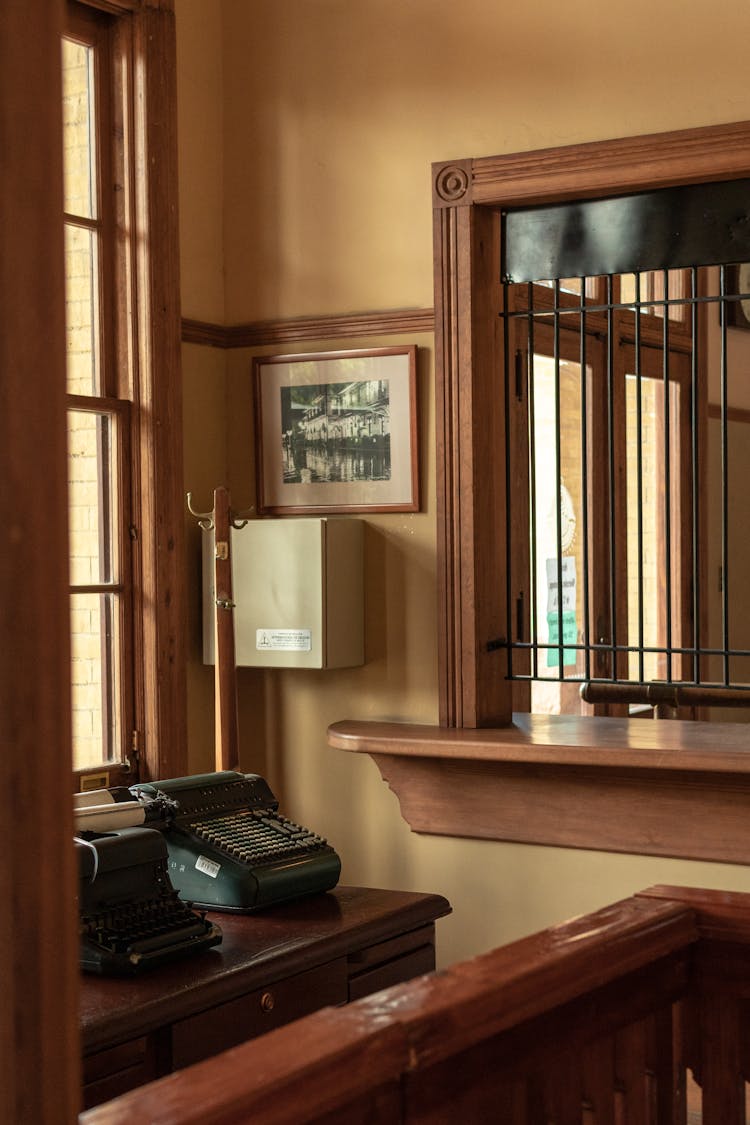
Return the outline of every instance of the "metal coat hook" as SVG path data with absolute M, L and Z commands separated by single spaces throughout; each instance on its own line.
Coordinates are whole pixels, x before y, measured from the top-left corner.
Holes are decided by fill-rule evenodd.
M 199 512 L 194 509 L 192 505 L 192 492 L 187 492 L 187 507 L 190 512 L 198 521 L 200 527 L 204 530 L 212 530 L 214 526 L 213 511 L 205 512 Z
M 187 506 L 189 511 L 198 521 L 200 527 L 205 530 L 211 530 L 215 527 L 213 511 L 205 512 L 200 512 L 195 510 L 192 505 L 192 492 L 187 492 Z M 235 512 L 230 509 L 230 523 L 233 528 L 239 530 L 247 524 L 248 520 L 255 512 L 254 506 L 242 511 Z
M 231 512 L 231 526 L 238 530 L 242 528 L 247 524 L 248 520 L 255 512 L 255 508 L 253 507 L 239 512 Z

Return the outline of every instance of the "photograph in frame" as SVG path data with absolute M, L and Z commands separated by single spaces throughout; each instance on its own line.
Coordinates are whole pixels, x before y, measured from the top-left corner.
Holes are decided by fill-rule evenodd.
M 416 345 L 377 349 L 263 357 L 254 359 L 254 375 L 258 509 L 260 514 L 357 512 L 362 511 L 418 511 L 419 505 L 416 438 Z

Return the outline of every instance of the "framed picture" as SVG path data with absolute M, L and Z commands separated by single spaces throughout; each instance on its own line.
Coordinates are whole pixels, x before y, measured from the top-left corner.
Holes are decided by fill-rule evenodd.
M 741 294 L 747 295 L 739 300 L 731 300 L 726 303 L 727 324 L 739 328 L 750 329 L 750 262 L 726 267 L 726 295 Z
M 256 455 L 259 512 L 265 514 L 418 511 L 419 505 L 416 423 L 416 345 L 400 347 L 255 358 L 253 365 L 255 401 Z

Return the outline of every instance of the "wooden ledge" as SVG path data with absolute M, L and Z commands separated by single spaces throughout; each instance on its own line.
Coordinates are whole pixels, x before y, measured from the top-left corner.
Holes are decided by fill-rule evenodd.
M 344 720 L 328 727 L 328 743 L 336 749 L 370 754 L 399 800 L 405 820 L 415 832 L 740 863 L 750 862 L 750 729 L 743 723 L 701 723 L 517 714 L 511 727 L 498 729 L 454 729 L 425 725 Z
M 330 725 L 327 740 L 332 747 L 352 752 L 502 762 L 517 762 L 606 767 L 750 774 L 750 727 L 740 723 L 731 724 L 550 715 L 515 714 L 513 725 L 506 728 L 459 729 L 417 724 L 344 720 Z

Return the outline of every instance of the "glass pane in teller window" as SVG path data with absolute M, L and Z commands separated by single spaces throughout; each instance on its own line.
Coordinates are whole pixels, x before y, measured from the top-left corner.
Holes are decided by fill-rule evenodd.
M 581 532 L 583 505 L 583 471 L 581 451 L 581 428 L 583 424 L 581 397 L 581 366 L 563 359 L 556 365 L 552 357 L 536 354 L 533 358 L 533 416 L 530 437 L 532 443 L 530 467 L 534 486 L 534 509 L 531 533 L 535 549 L 535 573 L 531 578 L 536 595 L 533 610 L 535 639 L 541 646 L 535 673 L 540 679 L 532 684 L 531 707 L 535 713 L 567 713 L 580 711 L 578 684 L 561 684 L 561 679 L 583 676 L 585 658 L 575 647 L 583 638 L 583 536 Z M 557 408 L 555 384 L 559 382 L 559 412 Z M 555 454 L 559 439 L 560 462 Z M 558 581 L 562 575 L 562 598 Z M 563 553 L 558 560 L 558 545 Z
M 70 585 L 90 585 L 113 581 L 113 515 L 115 511 L 113 491 L 114 473 L 114 426 L 112 417 L 108 414 L 82 411 L 68 411 L 69 546 L 70 552 Z
M 117 594 L 87 594 L 71 595 L 71 680 L 73 763 L 74 769 L 83 769 L 114 760 L 119 741 L 120 715 L 116 690 L 119 655 L 119 610 Z
M 563 278 L 559 279 L 559 289 L 561 293 L 576 294 L 581 295 L 581 278 Z M 555 284 L 554 280 L 542 280 L 536 283 L 546 288 L 553 289 Z
M 666 623 L 666 569 L 665 506 L 669 502 L 673 541 L 671 547 L 672 597 L 677 597 L 678 539 L 675 534 L 680 525 L 678 494 L 666 497 L 664 483 L 665 467 L 664 409 L 670 409 L 672 445 L 677 441 L 678 387 L 671 383 L 666 401 L 663 381 L 626 374 L 626 395 L 628 642 L 630 646 L 664 650 L 669 641 Z M 680 657 L 673 657 L 669 666 L 663 650 L 644 653 L 642 668 L 637 652 L 629 654 L 629 677 L 634 680 L 662 680 L 671 677 L 680 678 Z M 672 607 L 671 645 L 681 644 L 679 602 Z M 673 479 L 680 461 L 673 448 L 670 454 Z
M 92 395 L 100 393 L 98 346 L 99 333 L 97 287 L 97 238 L 95 232 L 66 223 L 65 235 L 66 333 L 67 389 L 69 394 Z
M 678 322 L 687 323 L 689 316 L 689 307 L 685 302 L 689 294 L 689 274 L 687 270 L 671 270 L 669 271 L 653 271 L 641 273 L 638 280 L 634 274 L 623 274 L 620 278 L 621 303 L 628 305 L 634 309 L 637 302 L 641 303 L 639 310 L 641 314 L 664 317 L 665 307 L 669 319 Z
M 94 110 L 93 87 L 93 48 L 63 38 L 62 46 L 64 209 L 68 213 L 93 219 L 95 198 L 94 175 L 95 165 L 93 135 Z

